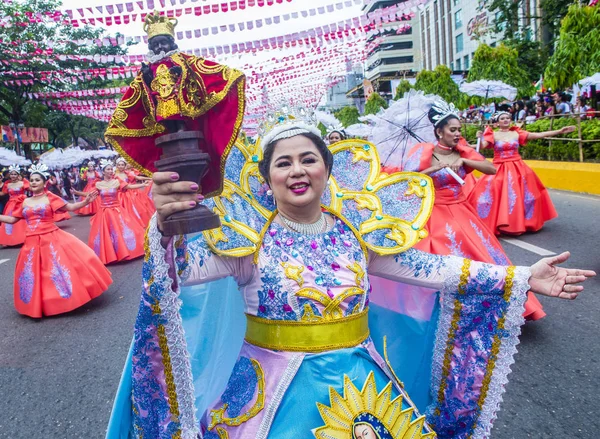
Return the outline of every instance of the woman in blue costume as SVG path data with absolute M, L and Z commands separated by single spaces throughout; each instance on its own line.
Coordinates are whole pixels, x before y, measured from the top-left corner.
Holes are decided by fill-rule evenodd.
M 495 266 L 452 256 L 434 256 L 411 248 L 422 236 L 432 205 L 432 180 L 417 173 L 382 174 L 375 146 L 347 139 L 327 149 L 312 118 L 304 111 L 286 111 L 268 117 L 262 130 L 264 146 L 237 144 L 228 158 L 222 195 L 204 202 L 222 217 L 222 227 L 193 236 L 166 238 L 160 233 L 163 218 L 196 205 L 198 187 L 169 173 L 154 173 L 154 201 L 158 211 L 149 225 L 141 303 L 132 344 L 107 434 L 108 438 L 335 438 L 446 438 L 487 437 L 515 351 L 527 291 L 573 300 L 583 287 L 576 285 L 594 272 L 556 268 L 569 254 L 542 260 L 530 268 Z M 381 307 L 370 307 L 369 274 L 441 291 L 441 313 L 424 322 Z M 409 351 L 397 339 L 409 341 L 412 328 L 431 325 L 436 338 L 433 351 L 425 354 L 419 340 Z M 414 404 L 405 389 L 422 387 L 433 397 Z M 390 348 L 377 349 L 382 334 L 387 334 Z M 403 367 L 411 364 L 419 373 L 403 374 Z M 421 364 L 428 354 L 429 367 Z

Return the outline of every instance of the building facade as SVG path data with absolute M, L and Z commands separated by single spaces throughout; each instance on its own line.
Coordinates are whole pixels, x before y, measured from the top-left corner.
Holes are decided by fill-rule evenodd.
M 448 66 L 452 71 L 469 71 L 474 54 L 479 44 L 484 43 L 493 47 L 502 39 L 502 35 L 495 33 L 493 29 L 496 17 L 485 8 L 486 0 L 429 0 L 419 8 L 419 38 L 422 51 L 420 69 L 432 70 L 437 66 L 441 64 Z M 539 0 L 520 0 L 520 20 L 519 25 L 531 40 L 541 40 L 541 12 L 539 8 Z
M 365 73 L 365 77 L 372 82 L 377 92 L 388 99 L 393 97 L 392 81 L 397 82 L 398 78 L 413 76 L 418 69 L 421 53 L 419 36 L 415 29 L 415 24 L 418 19 L 418 14 L 414 11 L 407 9 L 401 20 L 393 23 L 387 23 L 381 28 L 371 33 L 367 38 L 367 55 Z M 376 0 L 365 5 L 363 11 L 366 15 L 379 9 L 404 3 L 405 0 Z

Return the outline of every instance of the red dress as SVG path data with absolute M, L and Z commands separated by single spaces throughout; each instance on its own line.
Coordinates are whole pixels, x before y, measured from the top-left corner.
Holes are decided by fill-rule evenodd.
M 139 208 L 137 199 L 134 196 L 134 190 L 125 190 L 123 191 L 119 191 L 119 195 L 118 195 L 121 207 L 127 212 L 128 216 L 141 226 L 141 227 L 146 228 L 149 221 L 144 222 L 146 218 L 143 218 Z M 126 175 L 115 174 L 116 178 L 125 185 L 127 185 L 128 176 Z
M 518 151 L 519 146 L 526 144 L 528 132 L 512 127 L 514 139 L 507 141 L 495 140 L 493 129 L 488 127 L 483 135 L 489 146 L 494 148 L 494 163 L 497 168 L 497 175 L 482 176 L 477 182 L 469 197 L 469 202 L 477 211 L 479 216 L 487 226 L 497 234 L 501 233 L 518 235 L 528 231 L 539 231 L 545 222 L 557 217 L 557 213 L 547 191 L 535 173 L 523 161 Z
M 511 263 L 498 240 L 491 231 L 479 218 L 476 211 L 468 202 L 462 187 L 444 168 L 431 174 L 435 189 L 435 200 L 433 210 L 425 229 L 429 232 L 427 237 L 414 246 L 420 250 L 439 255 L 454 255 L 478 261 L 500 265 L 510 265 Z M 418 168 L 405 170 L 421 171 L 431 167 L 434 144 L 418 144 L 410 151 L 408 162 L 417 162 L 410 158 L 414 155 L 420 157 Z M 531 320 L 538 320 L 546 315 L 539 300 L 530 291 L 525 307 L 524 317 Z M 461 142 L 456 148 L 462 158 L 477 161 L 486 159 L 473 149 Z M 464 179 L 474 170 L 468 167 L 462 166 L 457 174 Z
M 150 219 L 155 212 L 155 208 L 153 203 L 149 195 L 149 188 L 151 188 L 151 184 L 149 184 L 142 188 L 132 191 L 136 200 L 136 205 L 140 214 L 144 220 L 145 227 L 149 223 Z M 133 184 L 138 183 L 137 178 L 136 180 L 137 175 L 135 171 L 130 171 L 128 174 L 128 183 Z
M 101 200 L 99 212 L 90 219 L 91 227 L 88 244 L 104 264 L 108 264 L 114 262 L 134 259 L 144 254 L 144 228 L 135 221 L 121 205 L 119 199 L 119 192 L 123 191 L 127 184 L 114 178 L 114 187 L 110 188 L 96 186 Z
M 18 222 L 15 224 L 0 224 L 0 245 L 9 246 L 17 246 L 23 244 L 25 240 L 26 223 L 22 222 Z M 22 182 L 23 184 L 18 188 L 8 188 L 9 183 L 8 182 L 3 186 L 2 190 L 5 194 L 8 193 L 10 198 L 4 209 L 4 214 L 10 216 L 14 216 L 13 213 L 17 207 L 19 198 L 25 195 L 25 191 L 29 189 L 29 183 L 25 178 Z
M 87 183 L 82 192 L 93 192 L 96 188 L 96 182 L 101 179 L 101 175 L 96 171 L 92 172 L 94 173 L 86 172 L 85 176 Z M 85 216 L 90 215 L 94 215 L 99 210 L 100 204 L 99 196 L 91 203 L 76 211 L 77 214 Z M 80 201 L 84 199 L 85 198 L 80 198 Z
M 33 206 L 24 204 L 25 196 L 20 197 L 19 205 L 13 212 L 13 216 L 26 219 L 18 222 L 26 225 L 26 238 L 17 260 L 14 281 L 14 301 L 16 310 L 21 314 L 36 318 L 68 312 L 77 308 L 103 293 L 112 282 L 111 274 L 93 252 L 81 241 L 72 235 L 59 229 L 54 222 L 54 214 L 67 203 L 53 193 L 46 193 L 48 203 Z

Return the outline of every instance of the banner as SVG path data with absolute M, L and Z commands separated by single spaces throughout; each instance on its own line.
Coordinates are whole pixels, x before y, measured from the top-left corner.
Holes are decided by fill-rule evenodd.
M 44 128 L 29 127 L 19 128 L 14 128 L 14 132 L 10 126 L 1 126 L 2 138 L 3 142 L 15 143 L 15 133 L 17 134 L 19 143 L 48 143 L 49 139 L 48 133 L 48 129 Z

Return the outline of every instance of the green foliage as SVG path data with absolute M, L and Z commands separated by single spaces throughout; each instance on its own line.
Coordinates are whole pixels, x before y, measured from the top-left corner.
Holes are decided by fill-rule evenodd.
M 320 122 L 319 123 L 317 126 L 318 129 L 320 130 L 322 137 L 325 137 L 328 133 L 327 127 Z
M 373 114 L 377 114 L 381 108 L 387 109 L 388 105 L 384 98 L 379 95 L 378 93 L 374 92 L 369 97 L 365 105 L 365 110 L 364 115 Z
M 333 112 L 335 116 L 345 128 L 352 125 L 360 122 L 359 119 L 360 115 L 358 109 L 354 106 L 346 106 L 337 111 Z
M 433 71 L 425 70 L 418 73 L 414 87 L 417 90 L 423 91 L 426 94 L 436 94 L 448 102 L 459 104 L 462 98 L 462 94 L 459 89 L 459 87 L 451 77 L 451 71 L 446 65 L 439 65 Z
M 600 7 L 581 6 L 574 4 L 569 7 L 568 12 L 562 22 L 559 39 L 556 48 L 545 69 L 545 85 L 554 90 L 560 90 L 570 87 L 576 82 L 600 71 Z
M 549 50 L 553 49 L 555 40 L 558 35 L 560 29 L 561 21 L 567 13 L 570 5 L 576 1 L 562 0 L 540 0 L 540 7 L 542 11 L 542 21 L 543 25 L 547 26 L 547 29 L 550 35 L 550 40 L 546 42 L 549 43 Z
M 404 94 L 411 90 L 413 87 L 410 83 L 409 81 L 402 79 L 396 89 L 395 94 L 394 100 L 398 100 L 402 98 Z
M 507 42 L 508 46 L 516 50 L 518 55 L 517 60 L 518 64 L 523 70 L 526 73 L 529 83 L 536 83 L 544 73 L 544 71 L 548 57 L 548 50 L 540 42 L 523 40 L 515 40 Z
M 519 63 L 519 57 L 518 52 L 514 49 L 502 44 L 494 48 L 484 44 L 480 44 L 474 55 L 472 65 L 467 79 L 469 83 L 476 80 L 497 80 L 502 81 L 517 88 L 519 97 L 528 97 L 534 94 L 535 90 L 527 72 Z
M 58 12 L 61 5 L 60 0 L 15 0 L 0 2 L 0 14 L 3 18 L 3 25 L 0 29 L 0 39 L 4 45 L 0 55 L 0 114 L 2 123 L 12 121 L 23 122 L 28 126 L 37 126 L 64 131 L 73 136 L 70 127 L 75 127 L 74 138 L 96 136 L 92 144 L 103 138 L 103 133 L 99 131 L 99 122 L 91 119 L 83 124 L 77 117 L 64 114 L 60 119 L 64 122 L 54 127 L 47 121 L 49 110 L 37 102 L 31 101 L 28 94 L 32 93 L 63 90 L 68 86 L 70 90 L 76 89 L 110 87 L 114 82 L 99 78 L 83 81 L 74 84 L 68 80 L 68 73 L 57 76 L 47 76 L 41 72 L 63 71 L 71 72 L 75 69 L 103 68 L 117 66 L 113 63 L 109 64 L 93 61 L 59 58 L 59 55 L 118 55 L 127 53 L 123 47 L 99 47 L 95 44 L 79 46 L 76 42 L 80 40 L 104 38 L 103 29 L 87 26 L 76 28 L 71 25 L 68 17 Z M 34 79 L 34 84 L 7 85 L 5 81 L 28 80 Z
M 495 16 L 493 31 L 503 35 L 503 39 L 508 40 L 519 37 L 519 24 L 520 6 L 521 2 L 512 0 L 513 1 L 501 0 L 486 0 L 486 7 L 491 15 Z

